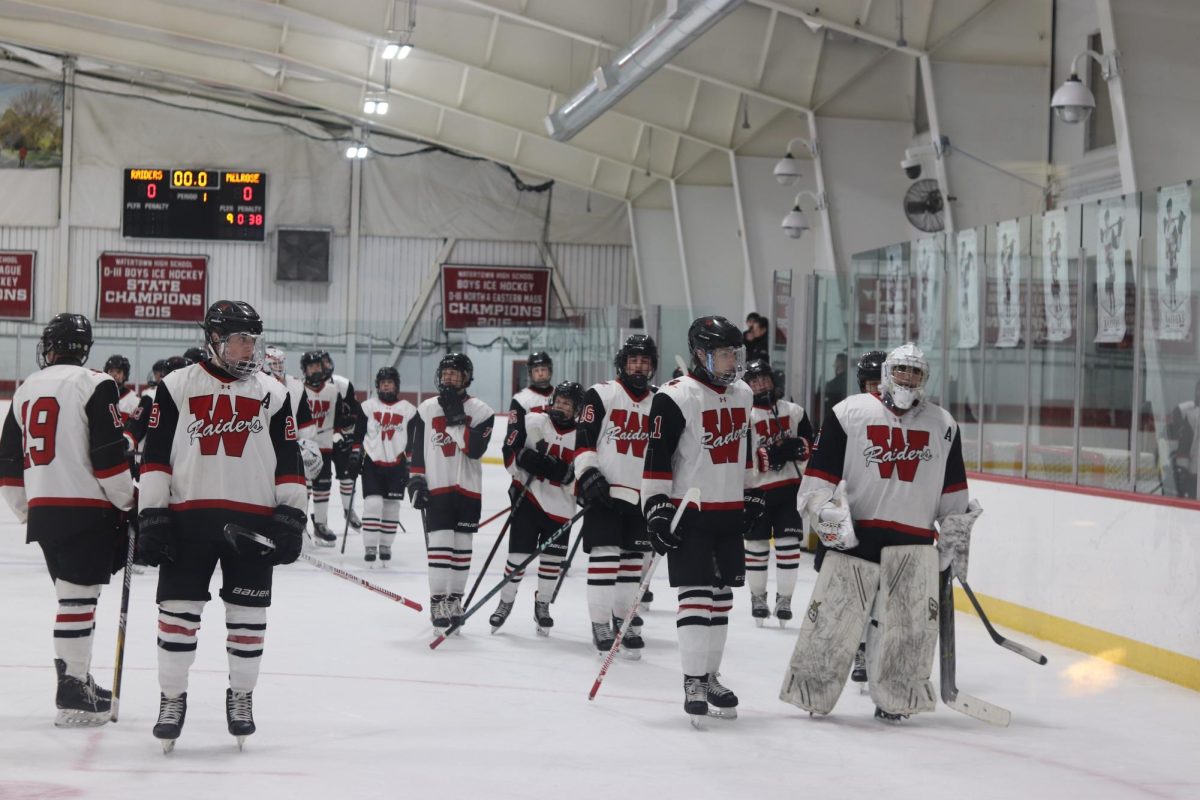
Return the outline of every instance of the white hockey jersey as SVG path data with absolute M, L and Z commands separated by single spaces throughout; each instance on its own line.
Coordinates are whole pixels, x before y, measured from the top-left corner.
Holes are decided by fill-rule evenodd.
M 407 462 L 405 452 L 408 448 L 408 428 L 416 413 L 416 408 L 409 401 L 401 399 L 394 403 L 386 403 L 377 397 L 372 397 L 363 402 L 362 409 L 366 420 L 365 431 L 362 444 L 367 457 L 377 466 L 386 467 L 401 465 Z
M 552 404 L 553 388 L 540 389 L 533 386 L 527 386 L 516 393 L 511 400 L 508 416 L 508 422 L 502 449 L 502 454 L 506 467 L 511 466 L 516 453 L 523 448 L 526 434 L 525 429 L 525 418 L 528 413 L 545 412 Z
M 430 492 L 436 494 L 455 492 L 477 499 L 481 497 L 481 459 L 487 449 L 492 434 L 495 412 L 484 401 L 468 395 L 462 400 L 467 419 L 465 426 L 456 426 L 463 439 L 461 448 L 447 428 L 445 416 L 436 396 L 428 398 L 419 404 L 409 432 L 411 471 L 413 475 L 424 475 Z
M 342 396 L 335 381 L 325 381 L 318 389 L 304 384 L 304 396 L 309 408 L 310 419 L 300 425 L 300 435 L 314 440 L 323 454 L 332 451 L 335 418 L 340 400 Z
M 656 495 L 666 495 L 678 502 L 691 486 L 701 489 L 701 511 L 740 511 L 743 507 L 745 472 L 750 466 L 749 427 L 752 392 L 744 382 L 738 381 L 727 387 L 713 386 L 689 374 L 664 384 L 654 396 L 649 417 L 649 439 L 641 488 L 643 505 Z
M 649 436 L 649 413 L 654 393 L 649 388 L 641 398 L 631 392 L 619 379 L 597 383 L 587 391 L 580 420 L 579 445 L 576 454 L 576 475 L 582 475 L 587 469 L 599 468 L 610 486 L 626 488 L 636 493 L 640 492 L 645 454 Z
M 79 366 L 54 364 L 30 375 L 16 390 L 0 436 L 0 488 L 20 522 L 30 518 L 29 540 L 37 540 L 34 515 L 37 511 L 37 527 L 53 528 L 59 515 L 65 524 L 72 524 L 67 518 L 93 512 L 97 509 L 131 509 L 133 502 L 133 483 L 125 456 L 116 384 L 109 375 Z
M 118 398 L 117 408 L 121 416 L 122 423 L 126 423 L 138 407 L 140 400 L 140 396 L 134 390 L 127 386 L 118 387 L 119 400 Z
M 516 465 L 515 460 L 507 469 L 522 486 L 528 485 L 523 502 L 531 501 L 553 520 L 564 524 L 574 514 L 573 482 L 567 485 L 537 477 L 533 477 L 525 470 Z M 561 428 L 544 412 L 529 413 L 525 418 L 526 439 L 524 448 L 542 452 L 546 455 L 558 458 L 571 464 L 576 456 L 576 446 L 577 428 Z M 539 446 L 545 442 L 544 449 Z
M 270 516 L 277 505 L 289 505 L 303 511 L 306 505 L 305 481 L 297 443 L 296 425 L 287 391 L 279 381 L 262 373 L 238 381 L 204 361 L 172 372 L 160 383 L 150 415 L 141 470 L 141 505 L 146 508 L 171 508 L 178 523 L 185 527 L 212 517 L 212 513 Z
M 779 399 L 772 408 L 755 404 L 751 411 L 750 450 L 754 460 L 753 467 L 746 473 L 746 488 L 767 491 L 788 486 L 798 486 L 801 481 L 798 462 L 786 463 L 782 470 L 760 471 L 756 455 L 758 448 L 777 444 L 785 438 L 803 438 L 811 442 L 813 437 L 811 424 L 803 407 L 790 401 Z

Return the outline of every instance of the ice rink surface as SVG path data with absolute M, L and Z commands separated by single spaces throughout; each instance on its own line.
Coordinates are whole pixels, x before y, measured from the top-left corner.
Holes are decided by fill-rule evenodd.
M 288 798 L 573 798 L 888 798 L 1200 798 L 1200 694 L 1016 633 L 1050 657 L 1042 668 L 994 645 L 976 618 L 958 614 L 958 687 L 1012 711 L 1011 728 L 993 728 L 943 707 L 895 726 L 873 720 L 871 700 L 850 683 L 830 717 L 815 719 L 776 699 L 798 628 L 754 627 L 745 588 L 736 592 L 722 677 L 740 697 L 739 719 L 693 730 L 684 714 L 674 623 L 675 599 L 662 569 L 655 579 L 656 600 L 646 616 L 643 661 L 615 663 L 595 701 L 586 698 L 601 663 L 592 650 L 585 601 L 585 558 L 581 551 L 553 609 L 556 625 L 550 638 L 536 637 L 532 617 L 534 581 L 530 571 L 505 629 L 492 636 L 486 619 L 496 600 L 435 652 L 427 612 L 418 613 L 303 563 L 277 569 L 262 671 L 254 702 L 258 729 L 241 753 L 225 728 L 223 702 L 227 668 L 222 605 L 218 598 L 206 606 L 183 735 L 173 753 L 165 756 L 150 731 L 157 715 L 155 569 L 134 577 L 120 722 L 94 729 L 64 730 L 53 728 L 55 683 L 51 631 L 56 601 L 39 552 L 4 506 L 0 519 L 0 798 Z M 395 558 L 389 569 L 365 569 L 360 536 L 351 531 L 345 557 L 335 549 L 306 550 L 428 606 L 420 516 L 405 504 Z M 119 575 L 101 597 L 92 670 L 101 685 L 110 686 L 120 598 Z M 486 465 L 483 518 L 506 503 L 503 467 Z M 471 581 L 501 528 L 497 520 L 477 537 Z M 805 554 L 794 604 L 804 610 L 815 574 Z M 502 557 L 496 557 L 479 596 L 501 579 Z M 340 534 L 342 516 L 335 491 L 330 524 Z

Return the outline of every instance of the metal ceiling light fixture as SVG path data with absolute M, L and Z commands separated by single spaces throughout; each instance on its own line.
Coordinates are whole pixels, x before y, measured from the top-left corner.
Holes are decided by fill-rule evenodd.
M 1086 121 L 1095 109 L 1095 97 L 1087 86 L 1083 84 L 1078 75 L 1080 60 L 1089 57 L 1099 64 L 1104 79 L 1108 82 L 1119 74 L 1118 53 L 1107 55 L 1088 49 L 1073 58 L 1070 76 L 1055 92 L 1051 101 L 1051 107 L 1060 121 L 1071 124 Z
M 611 62 L 596 69 L 591 80 L 569 100 L 545 118 L 545 127 L 550 136 L 557 141 L 568 141 L 714 25 L 741 5 L 744 0 L 668 0 L 664 14 L 641 33 Z
M 389 6 L 387 25 L 386 38 L 381 51 L 381 58 L 387 61 L 402 60 L 408 57 L 413 49 L 411 38 L 415 29 L 416 17 L 416 0 L 405 0 L 406 11 L 405 18 L 406 22 L 404 27 L 397 29 L 395 25 L 396 9 L 396 0 L 392 0 Z
M 794 239 L 799 239 L 805 231 L 810 229 L 805 213 L 800 209 L 800 199 L 805 196 L 812 198 L 816 205 L 816 210 L 822 210 L 826 207 L 824 197 L 808 190 L 803 190 L 796 195 L 792 210 L 782 219 L 781 226 L 788 237 Z
M 783 185 L 791 185 L 800 177 L 801 173 L 798 164 L 792 154 L 793 147 L 798 144 L 802 144 L 804 148 L 814 159 L 817 155 L 817 149 L 815 143 L 801 137 L 795 137 L 788 142 L 785 155 L 776 164 L 773 171 L 777 182 Z

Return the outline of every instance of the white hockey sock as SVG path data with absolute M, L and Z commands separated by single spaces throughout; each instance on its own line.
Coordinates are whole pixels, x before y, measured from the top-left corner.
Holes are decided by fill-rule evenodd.
M 362 522 L 363 543 L 365 547 L 378 547 L 383 527 L 381 519 L 384 501 L 381 495 L 372 495 L 364 498 Z
M 455 534 L 452 530 L 435 530 L 428 533 L 428 549 L 427 554 L 430 591 L 432 596 L 444 595 L 450 593 L 454 538 Z
M 472 558 L 473 544 L 473 535 L 469 533 L 455 532 L 453 537 L 452 568 L 450 586 L 450 595 L 461 595 L 465 593 Z
M 713 604 L 713 587 L 681 586 L 678 590 L 679 603 L 676 622 L 682 670 L 685 675 L 696 676 L 705 675 L 708 671 L 707 667 L 709 650 L 708 643 Z
M 643 574 L 643 553 L 639 551 L 623 551 L 620 558 L 620 569 L 613 599 L 612 616 L 623 620 L 632 606 Z
M 770 544 L 768 540 L 755 540 L 745 540 L 744 547 L 746 576 L 747 586 L 752 594 L 761 595 L 767 591 L 768 565 L 770 550 Z
M 776 589 L 778 594 L 782 596 L 791 597 L 795 588 L 801 555 L 799 537 L 785 536 L 775 538 L 776 570 Z
M 514 602 L 518 592 L 520 582 L 524 576 L 524 571 L 514 572 L 521 562 L 530 555 L 527 553 L 509 553 L 505 568 L 505 577 L 513 575 L 512 580 L 501 589 L 501 600 L 510 603 Z
M 230 688 L 237 692 L 250 692 L 256 687 L 262 657 L 266 626 L 267 608 L 242 606 L 225 602 L 227 637 L 226 647 L 228 655 Z
M 354 494 L 355 484 L 355 479 L 340 478 L 339 481 L 339 488 L 344 511 L 349 511 L 351 507 Z
M 707 648 L 706 672 L 710 674 L 719 671 L 728 634 L 728 617 L 732 607 L 732 591 L 726 587 L 713 589 L 713 601 Z
M 95 625 L 95 612 L 101 587 L 97 585 L 84 586 L 57 579 L 54 584 L 58 602 L 58 608 L 53 632 L 55 656 L 65 662 L 67 674 L 85 681 L 89 671 L 93 645 L 93 632 Z
M 159 603 L 158 626 L 158 669 L 160 689 L 165 696 L 175 697 L 188 690 L 188 672 L 195 659 L 198 633 L 204 601 L 167 600 Z
M 381 545 L 391 548 L 397 531 L 400 506 L 400 501 L 385 499 L 383 502 L 382 517 L 380 525 Z
M 566 545 L 555 543 L 546 548 L 539 557 L 538 576 L 538 599 L 544 602 L 549 602 L 556 587 L 561 570 L 562 564 L 567 552 Z
M 316 522 L 322 524 L 327 524 L 328 518 L 328 506 L 330 494 L 329 488 L 322 489 L 314 489 L 312 493 L 313 505 L 313 517 Z
M 611 622 L 611 611 L 614 607 L 616 578 L 620 567 L 621 556 L 617 547 L 612 546 L 592 547 L 589 557 L 587 588 L 587 596 L 590 621 L 599 624 L 607 624 Z

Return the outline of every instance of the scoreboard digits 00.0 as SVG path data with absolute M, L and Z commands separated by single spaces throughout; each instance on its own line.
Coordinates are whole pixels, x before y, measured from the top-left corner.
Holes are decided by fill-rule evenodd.
M 267 176 L 264 172 L 210 169 L 136 167 L 125 170 L 122 233 L 124 237 L 246 241 L 261 242 L 265 240 L 265 216 Z

